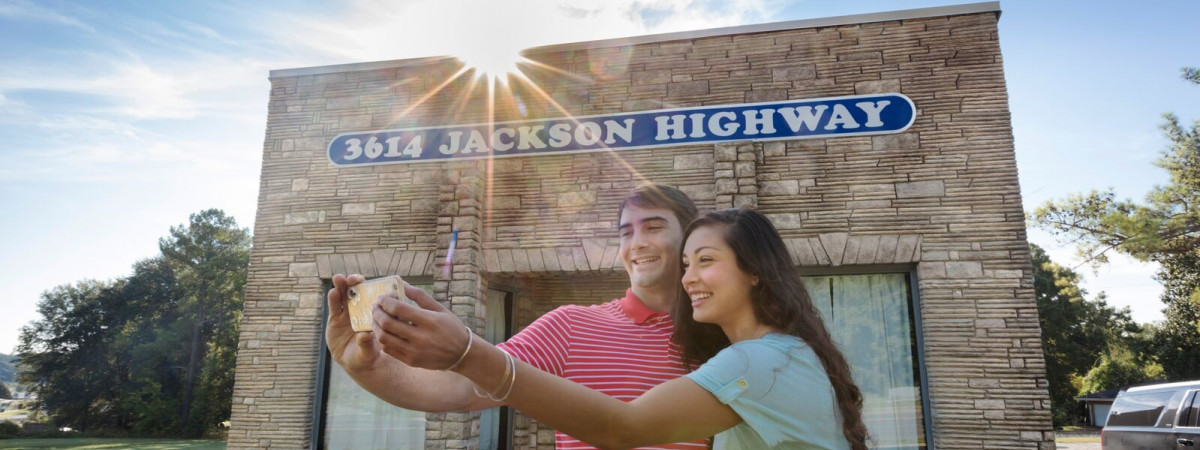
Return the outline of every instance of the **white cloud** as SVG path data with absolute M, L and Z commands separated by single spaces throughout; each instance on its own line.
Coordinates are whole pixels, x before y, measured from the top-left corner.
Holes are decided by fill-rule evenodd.
M 256 23 L 274 23 L 266 44 L 254 37 L 233 41 L 208 25 L 188 21 L 158 22 L 131 16 L 116 16 L 93 38 L 104 45 L 63 49 L 55 58 L 18 54 L 20 60 L 0 66 L 0 100 L 8 111 L 0 113 L 0 125 L 20 126 L 35 130 L 37 135 L 21 133 L 5 141 L 17 143 L 3 152 L 22 156 L 0 170 L 0 180 L 86 180 L 122 183 L 128 173 L 171 173 L 176 170 L 227 170 L 231 161 L 257 161 L 260 136 L 227 134 L 198 142 L 175 136 L 156 123 L 201 124 L 218 118 L 262 126 L 269 90 L 266 75 L 269 69 L 462 53 L 482 48 L 512 51 L 538 45 L 737 24 L 756 19 L 768 9 L 758 0 L 743 0 L 731 5 L 683 0 L 580 2 L 565 7 L 556 0 L 535 0 L 521 3 L 420 0 L 398 4 L 380 0 L 354 0 L 334 15 L 272 11 L 251 12 Z M 9 2 L 0 7 L 0 14 L 90 28 L 75 18 L 25 2 Z M 85 100 L 52 105 L 39 101 L 38 93 L 64 94 Z M 12 95 L 19 94 L 25 107 L 14 109 Z M 95 11 L 80 10 L 88 17 L 108 17 Z M 571 7 L 586 13 L 573 16 Z
M 226 38 L 216 31 L 211 28 L 191 22 L 185 21 L 179 25 L 196 36 L 200 36 L 208 40 L 233 45 L 238 45 L 238 42 Z
M 80 182 L 125 183 L 147 181 L 170 181 L 183 177 L 209 177 L 235 174 L 251 178 L 257 175 L 260 153 L 256 137 L 239 132 L 215 133 L 195 139 L 158 131 L 123 120 L 105 118 L 101 115 L 65 114 L 44 116 L 26 114 L 0 117 L 0 124 L 10 128 L 27 130 L 19 134 L 12 134 L 3 141 L 8 147 L 0 150 L 7 158 L 8 163 L 0 167 L 0 182 Z
M 33 3 L 22 0 L 6 0 L 0 2 L 0 17 L 7 17 L 60 24 L 69 26 L 89 31 L 95 31 L 94 28 L 83 23 L 76 18 L 65 15 L 43 8 Z
M 162 60 L 144 61 L 139 57 L 116 59 L 100 54 L 92 54 L 81 61 L 95 61 L 84 70 L 68 67 L 79 62 L 32 65 L 21 67 L 0 68 L 0 88 L 4 91 L 47 91 L 88 95 L 107 100 L 112 106 L 100 109 L 75 109 L 76 113 L 118 114 L 133 119 L 185 119 L 204 114 L 257 110 L 265 107 L 268 85 L 265 78 L 270 65 L 264 61 L 211 54 L 184 60 Z M 257 96 L 247 96 L 251 91 Z
M 351 2 L 337 14 L 316 17 L 276 11 L 260 11 L 271 17 L 270 22 L 282 24 L 270 30 L 279 42 L 286 42 L 313 57 L 307 64 L 332 64 L 460 54 L 480 48 L 509 50 L 513 51 L 534 46 L 666 32 L 736 25 L 770 18 L 778 8 L 778 2 L 770 0 L 739 0 L 735 2 L 705 2 L 689 0 L 632 0 L 563 2 L 558 0 L 500 1 L 478 2 L 466 0 L 420 0 L 402 3 L 380 0 L 357 0 Z

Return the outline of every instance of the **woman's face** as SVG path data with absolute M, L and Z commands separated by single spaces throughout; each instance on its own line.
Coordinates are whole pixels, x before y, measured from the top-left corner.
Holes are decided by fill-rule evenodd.
M 723 226 L 705 226 L 695 230 L 687 239 L 684 246 L 682 261 L 684 272 L 682 282 L 693 306 L 693 320 L 726 326 L 754 320 L 750 297 L 752 285 L 757 279 L 738 268 L 735 254 L 722 237 Z

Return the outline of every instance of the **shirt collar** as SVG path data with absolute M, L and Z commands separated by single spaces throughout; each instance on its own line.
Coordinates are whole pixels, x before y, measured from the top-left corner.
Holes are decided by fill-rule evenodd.
M 620 300 L 620 304 L 623 311 L 626 315 L 632 319 L 634 323 L 639 324 L 645 323 L 652 318 L 661 315 L 667 315 L 667 313 L 661 313 L 654 310 L 645 305 L 641 299 L 636 296 L 631 289 L 627 289 L 626 296 Z

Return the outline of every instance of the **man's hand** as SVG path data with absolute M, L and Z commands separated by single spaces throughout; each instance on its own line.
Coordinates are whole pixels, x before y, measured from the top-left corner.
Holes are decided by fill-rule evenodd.
M 347 372 L 352 373 L 373 368 L 379 359 L 382 352 L 370 332 L 356 332 L 352 329 L 347 304 L 349 287 L 363 282 L 365 279 L 362 275 L 354 274 L 348 277 L 338 274 L 333 277 L 334 288 L 330 290 L 327 296 L 329 305 L 329 314 L 326 331 L 326 342 L 334 361 L 343 367 Z
M 429 296 L 426 292 L 404 283 L 404 294 L 421 307 L 415 307 L 395 297 L 386 295 L 381 297 L 373 312 L 373 334 L 382 351 L 409 366 L 432 370 L 445 370 L 458 361 L 467 347 L 471 334 L 454 314 Z

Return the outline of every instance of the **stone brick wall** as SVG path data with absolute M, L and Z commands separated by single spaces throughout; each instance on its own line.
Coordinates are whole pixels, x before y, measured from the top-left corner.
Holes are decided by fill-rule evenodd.
M 235 386 L 229 448 L 310 448 L 323 297 L 320 284 L 338 271 L 431 276 L 436 295 L 480 332 L 485 311 L 482 300 L 490 283 L 518 287 L 517 322 L 522 325 L 562 302 L 591 303 L 621 295 L 625 281 L 617 255 L 616 206 L 629 189 L 647 180 L 674 185 L 693 196 L 702 210 L 752 205 L 770 216 L 783 234 L 797 264 L 817 267 L 907 264 L 916 266 L 934 443 L 937 448 L 1049 448 L 1053 447 L 1047 392 L 995 13 L 987 12 L 539 53 L 530 57 L 578 77 L 530 67 L 527 82 L 500 88 L 493 110 L 497 120 L 587 114 L 889 92 L 905 93 L 917 106 L 916 121 L 904 134 L 710 145 L 446 163 L 403 164 L 339 169 L 327 162 L 326 146 L 338 133 L 488 121 L 486 90 L 464 75 L 448 81 L 459 68 L 452 60 L 415 61 L 386 68 L 273 78 L 257 219 Z M 428 449 L 474 448 L 478 432 L 477 412 L 429 415 Z M 519 417 L 516 438 L 527 448 L 545 448 L 549 431 Z M 450 232 L 460 230 L 452 265 L 446 266 Z

